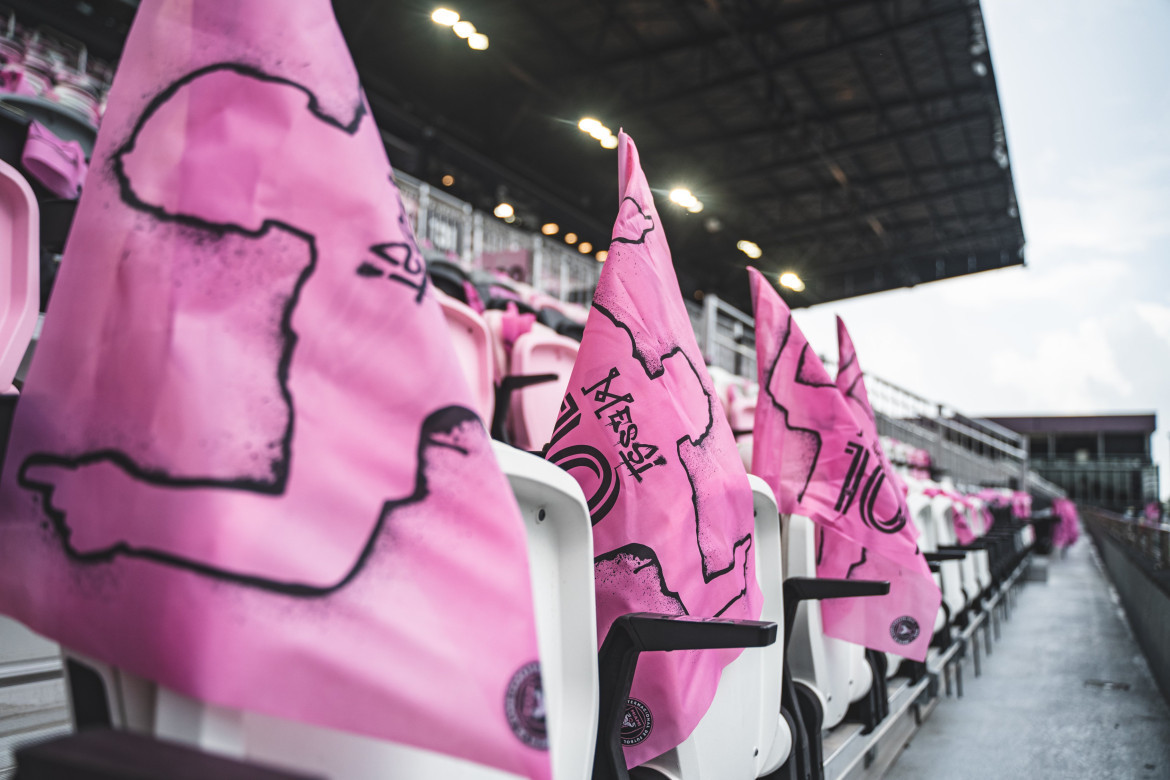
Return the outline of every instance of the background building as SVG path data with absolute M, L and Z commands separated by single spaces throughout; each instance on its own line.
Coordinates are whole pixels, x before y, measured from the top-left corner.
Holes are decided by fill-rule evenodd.
M 1043 477 L 1063 488 L 1074 501 L 1122 512 L 1131 507 L 1139 511 L 1149 502 L 1157 500 L 1158 470 L 1152 459 L 1151 437 L 1156 428 L 1156 414 L 1074 416 L 996 417 L 992 421 L 1026 436 L 1031 467 Z

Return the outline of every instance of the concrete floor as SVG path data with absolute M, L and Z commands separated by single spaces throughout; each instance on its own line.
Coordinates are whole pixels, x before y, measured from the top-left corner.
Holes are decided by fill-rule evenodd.
M 1083 536 L 1065 558 L 1050 561 L 1048 583 L 1027 583 L 991 657 L 983 659 L 983 676 L 975 679 L 969 661 L 964 671 L 965 697 L 942 700 L 887 773 L 886 780 L 1070 780 L 1076 778 L 1170 778 L 1170 709 L 1155 687 L 1150 671 L 1114 598 L 1091 542 Z

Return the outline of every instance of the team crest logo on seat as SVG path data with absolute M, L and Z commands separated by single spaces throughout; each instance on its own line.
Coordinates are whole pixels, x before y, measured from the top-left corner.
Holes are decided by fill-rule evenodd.
M 505 696 L 505 709 L 508 722 L 516 737 L 530 747 L 542 750 L 548 750 L 548 739 L 546 715 L 539 662 L 533 661 L 520 668 L 512 677 Z
M 919 637 L 920 629 L 918 622 L 912 617 L 907 615 L 898 618 L 891 623 L 890 630 L 891 636 L 896 643 L 903 645 L 909 645 Z
M 650 734 L 653 726 L 653 719 L 650 709 L 642 701 L 632 698 L 627 698 L 627 705 L 620 730 L 622 743 L 625 746 L 637 745 L 644 741 Z

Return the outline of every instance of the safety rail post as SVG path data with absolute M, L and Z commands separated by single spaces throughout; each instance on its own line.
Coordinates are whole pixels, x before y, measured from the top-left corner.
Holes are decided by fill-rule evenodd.
M 427 237 L 430 202 L 430 186 L 424 182 L 419 184 L 418 193 L 418 205 L 417 226 L 416 236 L 425 242 Z
M 701 351 L 707 361 L 714 364 L 716 359 L 715 352 L 719 298 L 715 294 L 707 293 L 703 298 L 703 312 L 701 340 Z
M 539 281 L 542 277 L 545 259 L 544 254 L 544 240 L 540 237 L 536 237 L 533 242 L 532 255 L 532 259 L 531 282 L 534 287 L 538 287 Z
M 475 232 L 474 223 L 474 210 L 470 203 L 463 203 L 462 210 L 463 214 L 460 239 L 460 255 L 462 264 L 465 269 L 471 269 L 474 255 L 473 245 Z

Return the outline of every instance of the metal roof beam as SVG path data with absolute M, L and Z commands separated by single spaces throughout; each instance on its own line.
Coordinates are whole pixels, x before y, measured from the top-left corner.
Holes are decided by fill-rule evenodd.
M 982 95 L 985 91 L 981 85 L 970 85 L 962 88 L 923 95 L 916 99 L 912 97 L 903 99 L 883 102 L 881 106 L 886 112 L 911 108 L 917 109 L 921 104 L 944 103 L 950 105 L 955 104 L 959 98 Z M 747 128 L 738 129 L 722 135 L 713 135 L 684 142 L 691 148 L 748 140 L 756 137 L 776 134 L 777 126 L 774 121 Z M 830 124 L 862 116 L 873 115 L 875 109 L 871 104 L 845 107 L 803 117 L 803 121 L 812 124 Z
M 887 27 L 851 37 L 844 37 L 831 44 L 795 53 L 765 64 L 767 71 L 773 72 L 787 69 L 806 61 L 837 52 L 844 46 L 857 45 L 872 41 L 886 39 L 893 35 L 936 23 L 940 20 L 966 11 L 965 7 L 958 6 L 933 11 L 910 18 L 891 27 Z M 618 114 L 653 110 L 677 101 L 693 99 L 697 95 L 719 90 L 762 76 L 761 68 L 756 67 L 739 69 L 699 84 L 690 85 L 673 92 L 616 105 L 613 110 Z
M 811 233 L 817 233 L 823 228 L 853 224 L 868 224 L 867 220 L 895 209 L 923 203 L 924 199 L 936 201 L 941 198 L 953 197 L 971 192 L 978 192 L 998 186 L 1006 186 L 1006 178 L 1000 175 L 971 182 L 919 193 L 896 199 L 876 202 L 866 207 L 867 213 L 839 213 L 816 220 L 805 222 L 796 229 L 778 234 L 766 234 L 770 240 L 783 240 Z M 766 197 L 758 200 L 766 202 Z
M 825 16 L 825 10 L 821 7 L 806 7 L 800 9 L 776 14 L 765 25 L 748 25 L 741 28 L 731 27 L 721 31 L 698 35 L 657 46 L 647 46 L 632 54 L 608 58 L 588 75 L 593 76 L 603 75 L 613 69 L 631 65 L 636 65 L 674 55 L 711 47 L 737 36 L 766 34 L 779 27 Z M 832 4 L 834 10 L 846 10 L 856 7 L 873 5 L 874 0 L 840 0 Z
M 805 155 L 801 157 L 776 160 L 729 174 L 713 183 L 721 187 L 733 187 L 742 183 L 786 169 L 806 166 L 818 162 L 826 155 L 831 156 L 862 151 L 898 140 L 953 127 L 971 121 L 987 117 L 985 108 L 975 111 L 968 111 L 910 127 L 897 128 L 885 133 L 827 147 L 822 150 Z

